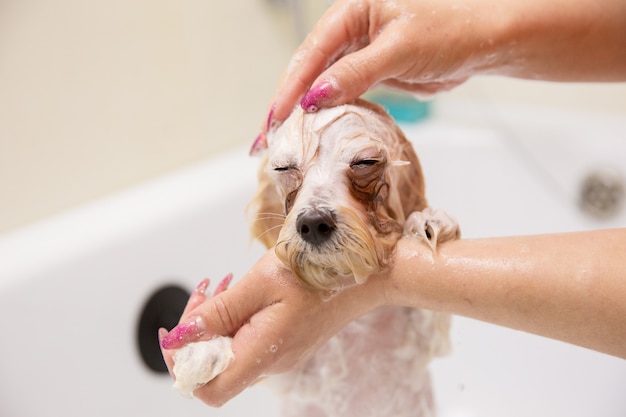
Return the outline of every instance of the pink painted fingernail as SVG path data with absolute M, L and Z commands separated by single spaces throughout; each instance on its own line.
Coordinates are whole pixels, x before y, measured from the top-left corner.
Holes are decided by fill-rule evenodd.
M 273 118 L 275 107 L 273 106 L 270 111 L 267 121 L 266 130 L 267 132 L 271 132 L 278 128 L 278 127 L 283 123 Z
M 269 131 L 272 125 L 273 120 L 273 116 L 275 107 L 275 105 L 272 105 L 272 106 L 269 113 L 266 124 L 266 130 Z
M 158 331 L 158 339 L 160 344 L 161 344 L 163 339 L 168 335 L 168 333 L 167 329 L 163 328 L 159 328 Z
M 323 81 L 310 89 L 302 99 L 300 105 L 305 111 L 310 113 L 318 111 L 324 104 L 330 101 L 330 99 L 334 98 L 336 94 L 336 89 L 329 81 Z
M 227 289 L 231 281 L 232 281 L 233 276 L 232 272 L 222 279 L 222 280 L 218 285 L 214 291 L 213 296 L 217 295 Z
M 204 334 L 206 333 L 206 329 L 204 323 L 200 317 L 195 317 L 174 327 L 169 333 L 162 338 L 161 345 L 164 349 L 176 349 L 181 347 L 188 343 L 195 341 Z
M 260 133 L 255 140 L 249 152 L 250 157 L 251 156 L 255 156 L 265 149 L 267 148 L 267 140 L 265 134 L 261 133 Z
M 198 285 L 195 290 L 195 292 L 201 294 L 201 295 L 205 295 L 207 289 L 210 283 L 210 281 L 207 277 L 207 279 L 203 279 Z

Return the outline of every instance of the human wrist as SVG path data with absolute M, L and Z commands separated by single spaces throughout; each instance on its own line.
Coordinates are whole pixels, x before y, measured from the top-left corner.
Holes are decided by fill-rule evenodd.
M 475 48 L 474 74 L 492 74 L 525 79 L 567 81 L 623 81 L 626 62 L 623 58 L 623 20 L 626 10 L 623 2 L 617 1 L 599 3 L 593 0 L 559 0 L 548 2 L 537 0 L 512 0 L 495 4 L 477 0 L 486 5 L 480 18 L 485 20 L 475 28 L 478 32 L 475 38 L 487 40 L 489 47 L 481 54 L 481 48 Z
M 381 290 L 386 305 L 429 308 L 433 298 L 431 284 L 434 275 L 438 267 L 436 259 L 429 247 L 416 239 L 409 237 L 403 237 L 398 241 L 391 264 L 378 278 L 381 285 Z
M 519 51 L 516 47 L 518 37 L 517 30 L 518 17 L 516 8 L 512 7 L 510 2 L 495 2 L 479 0 L 474 3 L 473 10 L 473 18 L 468 19 L 468 23 L 473 25 L 472 30 L 462 32 L 473 34 L 466 47 L 472 53 L 467 66 L 468 76 L 481 75 L 504 75 L 512 72 L 519 62 Z

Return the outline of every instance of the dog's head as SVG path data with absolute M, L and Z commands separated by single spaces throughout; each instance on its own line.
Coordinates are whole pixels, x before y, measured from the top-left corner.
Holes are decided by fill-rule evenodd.
M 316 113 L 305 113 L 298 107 L 282 125 L 267 134 L 268 147 L 259 172 L 259 188 L 251 204 L 251 225 L 253 236 L 269 247 L 275 246 L 276 254 L 303 283 L 318 289 L 335 290 L 363 281 L 371 274 L 382 270 L 387 264 L 409 213 L 425 208 L 424 185 L 419 162 L 411 145 L 389 115 L 378 106 L 363 100 L 358 100 L 352 104 L 321 110 Z

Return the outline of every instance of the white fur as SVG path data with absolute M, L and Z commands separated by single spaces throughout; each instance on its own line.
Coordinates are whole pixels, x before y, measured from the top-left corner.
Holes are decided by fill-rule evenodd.
M 390 118 L 365 101 L 308 114 L 297 108 L 284 124 L 268 134 L 268 154 L 262 177 L 269 178 L 276 190 L 262 186 L 256 198 L 262 209 L 269 210 L 267 198 L 278 198 L 277 207 L 287 206 L 287 212 L 276 241 L 276 252 L 306 285 L 324 290 L 337 291 L 348 286 L 363 283 L 369 275 L 386 267 L 396 242 L 402 234 L 421 240 L 435 251 L 437 243 L 460 237 L 456 221 L 442 212 L 425 208 L 425 199 L 418 201 L 423 211 L 411 214 L 404 208 L 399 182 L 411 163 L 405 159 L 407 143 Z M 449 315 L 430 311 L 383 306 L 350 324 L 320 349 L 302 366 L 286 374 L 271 378 L 284 398 L 283 417 L 425 417 L 434 415 L 435 409 L 427 365 L 432 357 L 447 352 L 448 346 Z M 320 244 L 307 243 L 299 234 L 296 225 L 298 215 L 312 208 L 332 211 L 336 217 L 336 229 L 328 240 Z M 384 161 L 384 171 L 373 180 L 386 184 L 380 196 L 372 200 L 359 200 L 354 193 L 355 182 L 347 179 L 356 172 L 352 165 L 355 161 L 369 158 Z M 372 223 L 382 221 L 377 216 L 386 216 L 373 209 L 383 200 L 396 220 L 383 232 Z M 412 173 L 422 182 L 418 165 Z

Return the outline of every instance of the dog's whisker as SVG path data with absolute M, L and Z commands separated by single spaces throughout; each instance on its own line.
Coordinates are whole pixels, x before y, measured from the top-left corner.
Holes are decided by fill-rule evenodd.
M 262 212 L 255 214 L 255 219 L 258 220 L 279 219 L 284 219 L 286 216 L 282 213 Z
M 282 227 L 282 224 L 278 224 L 280 225 L 276 225 L 269 228 L 257 236 L 256 235 L 256 239 L 260 239 L 259 240 L 265 235 L 269 233 L 274 230 L 279 229 Z
M 280 212 L 258 212 L 257 215 L 269 215 L 284 216 L 284 213 Z
M 285 220 L 285 216 L 260 216 L 255 219 L 257 220 L 269 220 L 273 219 L 278 220 Z
M 253 219 L 253 221 L 257 222 L 261 222 L 272 221 L 273 224 L 277 221 L 279 221 L 281 225 L 284 223 L 286 217 L 284 216 L 258 216 Z
M 283 217 L 271 216 L 264 216 L 262 217 L 258 217 L 253 220 L 257 221 L 261 221 L 274 220 L 281 221 L 281 225 L 284 221 L 285 219 L 284 215 Z

